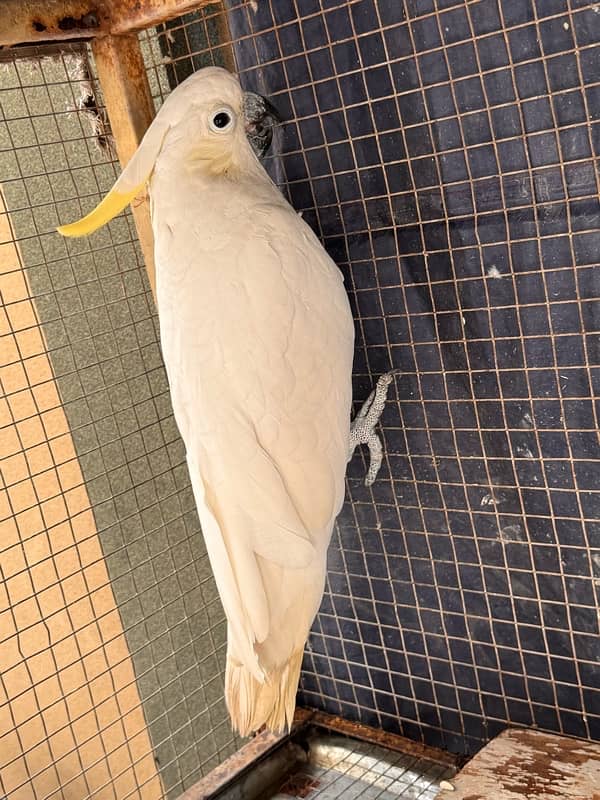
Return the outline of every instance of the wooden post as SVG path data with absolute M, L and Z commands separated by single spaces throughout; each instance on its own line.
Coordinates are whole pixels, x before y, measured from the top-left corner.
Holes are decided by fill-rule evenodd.
M 124 167 L 132 156 L 154 116 L 155 111 L 137 34 L 113 35 L 95 38 L 92 43 L 92 50 L 120 163 Z M 132 204 L 133 214 L 153 296 L 156 301 L 153 235 L 150 220 L 149 200 L 147 196 Z

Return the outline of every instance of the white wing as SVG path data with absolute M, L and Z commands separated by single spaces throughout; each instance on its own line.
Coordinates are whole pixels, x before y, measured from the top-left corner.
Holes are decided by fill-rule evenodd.
M 267 641 L 283 604 L 299 602 L 285 591 L 302 592 L 311 619 L 297 623 L 308 626 L 321 598 L 325 554 L 333 523 L 343 501 L 350 421 L 353 322 L 340 274 L 310 229 L 283 201 L 252 203 L 252 194 L 221 203 L 216 193 L 214 207 L 197 220 L 184 211 L 169 217 L 168 227 L 161 227 L 161 215 L 153 221 L 157 232 L 158 295 L 162 343 L 171 389 L 174 411 L 186 447 L 191 476 L 212 566 L 239 656 L 258 678 L 262 674 L 253 644 Z M 287 570 L 301 570 L 315 563 L 315 587 L 310 586 L 310 569 L 303 580 L 284 585 Z M 211 228 L 220 219 L 221 231 Z

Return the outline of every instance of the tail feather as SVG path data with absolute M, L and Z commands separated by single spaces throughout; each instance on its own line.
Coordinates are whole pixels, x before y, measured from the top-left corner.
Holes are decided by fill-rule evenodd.
M 281 733 L 290 728 L 293 720 L 296 696 L 303 654 L 302 649 L 293 653 L 286 663 L 272 670 L 265 670 L 265 682 L 259 682 L 245 666 L 228 656 L 226 668 L 225 685 L 225 697 L 233 726 L 242 736 L 246 736 L 264 726 L 276 733 Z

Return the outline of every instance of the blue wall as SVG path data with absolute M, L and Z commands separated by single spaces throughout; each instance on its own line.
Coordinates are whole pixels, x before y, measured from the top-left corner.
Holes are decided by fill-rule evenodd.
M 473 752 L 508 724 L 530 725 L 584 737 L 600 738 L 599 645 L 597 603 L 600 579 L 599 427 L 593 387 L 598 388 L 599 281 L 594 272 L 600 250 L 598 189 L 593 158 L 600 150 L 599 17 L 590 3 L 574 0 L 394 0 L 342 2 L 331 0 L 258 0 L 257 10 L 233 0 L 228 5 L 237 61 L 245 85 L 271 95 L 286 121 L 271 168 L 342 269 L 356 318 L 355 400 L 363 401 L 377 375 L 393 367 L 402 370 L 384 416 L 385 465 L 373 490 L 363 487 L 364 461 L 356 456 L 349 468 L 347 501 L 332 542 L 328 588 L 305 655 L 300 702 L 460 752 Z

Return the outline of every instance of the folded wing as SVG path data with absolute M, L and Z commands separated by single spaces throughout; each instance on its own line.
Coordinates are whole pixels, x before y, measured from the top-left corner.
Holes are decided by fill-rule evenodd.
M 200 232 L 195 238 L 194 267 L 166 277 L 158 284 L 162 343 L 170 382 L 175 415 L 185 443 L 190 471 L 211 562 L 238 653 L 257 679 L 261 673 L 255 645 L 275 635 L 272 623 L 286 603 L 293 603 L 279 577 L 286 570 L 305 570 L 314 562 L 318 564 L 315 586 L 302 584 L 306 605 L 315 610 L 321 595 L 324 558 L 334 519 L 343 501 L 350 415 L 353 324 L 341 276 L 308 227 L 288 208 L 279 206 L 254 216 L 252 222 L 224 251 L 204 250 Z M 277 565 L 282 571 L 267 569 L 265 564 Z M 174 235 L 173 246 L 183 238 Z M 168 260 L 168 248 L 161 257 Z

